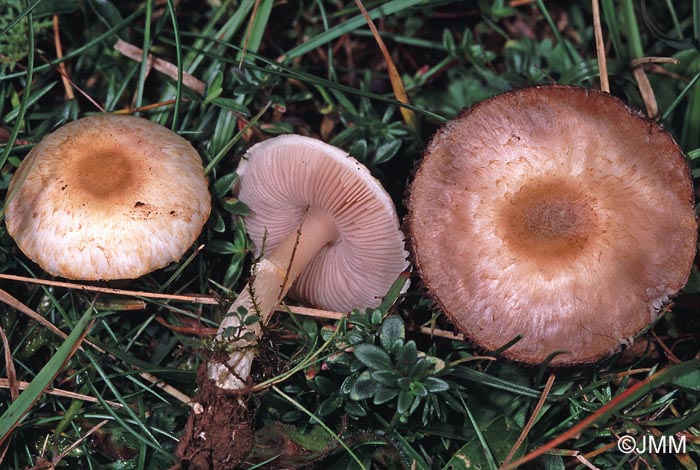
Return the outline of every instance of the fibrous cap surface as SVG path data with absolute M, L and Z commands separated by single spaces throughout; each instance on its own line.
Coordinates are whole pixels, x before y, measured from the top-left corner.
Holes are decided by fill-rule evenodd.
M 200 157 L 189 142 L 166 128 L 142 118 L 104 114 L 87 117 L 65 125 L 43 139 L 28 154 L 13 177 L 8 193 L 6 220 L 8 231 L 23 252 L 51 274 L 72 279 L 98 280 L 135 278 L 178 260 L 195 240 L 209 215 L 211 203 Z
M 433 138 L 410 190 L 409 218 L 415 261 L 427 286 L 451 320 L 480 346 L 495 350 L 519 335 L 523 337 L 504 354 L 524 362 L 539 363 L 556 351 L 568 351 L 554 359 L 553 364 L 592 362 L 626 345 L 658 315 L 660 308 L 686 283 L 696 249 L 697 225 L 694 213 L 692 183 L 684 156 L 670 135 L 608 94 L 574 87 L 546 86 L 513 91 L 481 102 L 445 125 Z

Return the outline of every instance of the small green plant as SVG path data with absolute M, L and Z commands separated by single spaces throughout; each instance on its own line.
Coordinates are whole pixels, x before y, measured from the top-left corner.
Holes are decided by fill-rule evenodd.
M 336 382 L 323 375 L 316 376 L 315 380 L 318 391 L 327 397 L 322 402 L 318 412 L 322 417 L 342 408 L 350 417 L 359 418 L 367 415 L 372 404 L 394 410 L 388 428 L 394 428 L 399 422 L 405 424 L 417 410 L 422 409 L 422 423 L 426 424 L 430 419 L 444 415 L 441 396 L 450 389 L 449 383 L 438 377 L 446 366 L 441 359 L 418 351 L 415 340 L 405 340 L 405 326 L 400 316 L 392 315 L 383 320 L 383 312 L 377 308 L 363 313 L 356 311 L 351 314 L 346 324 L 353 327 L 338 338 L 338 347 L 342 349 L 322 363 L 322 369 L 334 374 L 346 376 L 338 388 L 333 386 Z M 327 330 L 323 336 L 331 333 Z
M 28 56 L 29 51 L 26 45 L 30 34 L 29 17 L 28 15 L 21 19 L 10 28 L 11 25 L 18 19 L 18 15 L 24 11 L 24 2 L 21 0 L 5 0 L 0 8 L 0 32 L 6 32 L 0 36 L 0 73 L 7 71 L 13 71 L 19 62 L 23 61 Z M 32 23 L 32 27 L 35 38 L 40 38 L 46 35 L 51 27 L 52 23 L 50 19 L 44 16 L 36 19 L 36 14 Z

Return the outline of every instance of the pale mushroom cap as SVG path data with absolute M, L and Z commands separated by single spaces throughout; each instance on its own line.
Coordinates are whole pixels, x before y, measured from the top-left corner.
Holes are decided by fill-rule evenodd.
M 611 95 L 575 87 L 547 86 L 515 91 L 483 101 L 444 126 L 433 138 L 410 190 L 409 217 L 415 261 L 429 290 L 452 321 L 478 344 L 493 351 L 519 335 L 523 338 L 504 353 L 509 357 L 537 364 L 559 349 L 570 353 L 555 357 L 553 364 L 593 362 L 630 343 L 658 314 L 660 309 L 687 281 L 696 249 L 697 225 L 693 208 L 693 190 L 687 162 L 671 136 L 656 124 L 639 116 Z
M 283 135 L 264 141 L 250 148 L 237 169 L 240 177 L 238 196 L 252 211 L 246 219 L 246 227 L 259 256 L 266 232 L 265 251 L 270 252 L 289 234 L 297 231 L 307 209 L 320 211 L 334 220 L 339 236 L 335 241 L 323 247 L 300 275 L 290 292 L 316 306 L 339 311 L 347 311 L 353 308 L 376 307 L 400 273 L 408 268 L 407 254 L 392 200 L 380 184 L 367 169 L 344 151 L 315 139 L 297 135 Z
M 22 251 L 50 274 L 73 279 L 98 280 L 135 278 L 178 260 L 196 239 L 209 215 L 211 201 L 199 154 L 186 140 L 162 126 L 138 117 L 103 114 L 84 118 L 65 125 L 40 141 L 25 158 L 12 179 L 8 193 L 11 198 L 6 208 L 7 229 Z

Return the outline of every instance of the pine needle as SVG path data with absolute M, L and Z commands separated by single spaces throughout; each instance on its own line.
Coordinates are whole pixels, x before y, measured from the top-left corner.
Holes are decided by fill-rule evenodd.
M 361 0 L 354 0 L 357 5 L 371 30 L 376 41 L 387 64 L 388 72 L 393 91 L 396 98 L 400 103 L 410 105 L 410 101 L 406 92 L 404 84 L 399 72 L 394 63 L 388 50 L 375 25 L 364 6 Z M 415 132 L 419 132 L 419 124 L 416 115 L 412 110 L 402 107 L 400 110 L 405 123 Z

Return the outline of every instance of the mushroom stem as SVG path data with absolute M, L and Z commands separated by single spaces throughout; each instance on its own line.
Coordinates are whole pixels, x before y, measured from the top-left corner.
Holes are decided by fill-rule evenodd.
M 245 388 L 245 382 L 250 373 L 256 341 L 245 336 L 250 333 L 254 334 L 256 339 L 262 337 L 262 326 L 267 324 L 272 314 L 298 276 L 319 251 L 337 238 L 338 232 L 334 222 L 324 212 L 311 210 L 307 213 L 297 231 L 289 233 L 279 245 L 256 265 L 252 282 L 247 284 L 229 309 L 217 332 L 217 340 L 227 342 L 231 352 L 226 364 L 211 362 L 209 366 L 209 378 L 215 381 L 219 388 L 230 390 Z M 241 306 L 250 314 L 258 316 L 258 320 L 248 326 L 238 313 Z

